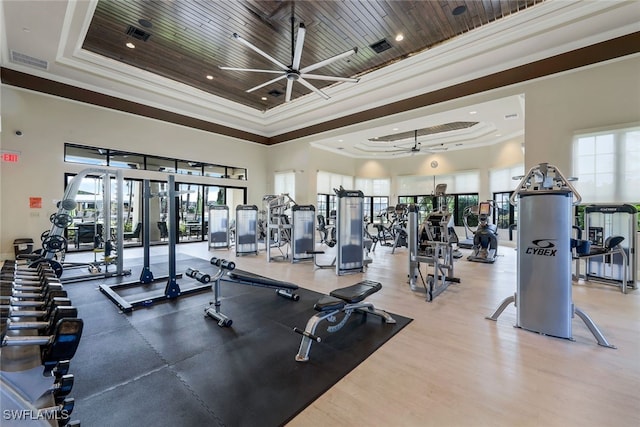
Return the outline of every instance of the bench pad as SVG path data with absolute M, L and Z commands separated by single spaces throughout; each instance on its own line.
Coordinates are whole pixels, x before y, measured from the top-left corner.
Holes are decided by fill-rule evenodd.
M 277 280 L 243 270 L 236 269 L 229 271 L 228 276 L 232 280 L 256 286 L 260 286 L 272 288 L 292 290 L 296 290 L 300 287 L 292 283 Z
M 334 290 L 330 292 L 330 296 L 337 298 L 351 304 L 352 303 L 357 303 L 362 301 L 369 296 L 378 291 L 382 288 L 381 283 L 369 280 L 365 280 L 347 287 Z
M 314 309 L 317 311 L 328 311 L 341 310 L 346 304 L 346 302 L 340 299 L 330 296 L 322 296 L 314 305 Z

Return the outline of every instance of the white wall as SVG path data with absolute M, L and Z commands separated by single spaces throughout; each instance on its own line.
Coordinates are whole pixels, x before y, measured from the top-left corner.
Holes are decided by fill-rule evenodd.
M 571 174 L 572 163 L 571 159 L 573 134 L 579 131 L 625 124 L 640 121 L 640 56 L 636 54 L 634 58 L 592 67 L 576 72 L 539 80 L 526 85 L 526 116 L 525 123 L 526 145 L 526 166 L 530 167 L 545 161 L 556 165 L 567 175 Z
M 196 178 L 178 175 L 175 180 L 182 182 L 203 181 L 213 185 L 248 186 L 248 203 L 260 205 L 266 190 L 267 165 L 265 160 L 268 147 L 146 118 L 5 86 L 2 86 L 2 148 L 21 152 L 20 162 L 16 164 L 5 163 L 1 164 L 0 257 L 4 259 L 13 257 L 13 239 L 31 237 L 38 245 L 40 234 L 51 226 L 48 219 L 56 210 L 55 202 L 64 194 L 64 172 L 78 172 L 87 166 L 64 163 L 64 142 L 70 142 L 91 146 L 126 150 L 142 153 L 248 168 L 248 181 Z M 167 180 L 167 173 L 130 170 L 125 172 L 125 177 Z M 42 197 L 43 209 L 29 209 L 29 197 Z M 14 134 L 17 129 L 24 133 L 20 138 Z

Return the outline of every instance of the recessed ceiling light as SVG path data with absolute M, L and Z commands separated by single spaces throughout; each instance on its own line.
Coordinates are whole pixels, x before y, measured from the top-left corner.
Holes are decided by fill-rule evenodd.
M 396 35 L 395 40 L 397 41 L 401 41 L 405 38 L 404 37 L 402 33 L 400 33 Z
M 502 135 L 499 133 L 494 135 L 497 137 L 500 137 Z
M 260 98 L 262 99 L 260 100 L 266 101 L 267 99 L 268 98 L 264 96 Z
M 146 28 L 152 28 L 153 25 L 151 21 L 147 19 L 139 19 L 138 22 L 140 25 Z
M 464 5 L 460 5 L 453 9 L 452 14 L 455 16 L 461 15 L 467 11 L 467 7 Z
M 134 49 L 135 47 L 135 45 L 131 42 L 127 42 L 126 44 L 126 48 L 127 47 L 131 49 Z
M 208 75 L 205 77 L 209 80 L 213 80 L 214 77 L 212 75 Z
M 400 129 L 396 127 L 396 128 L 391 129 L 394 131 L 398 131 Z
M 477 111 L 471 111 L 468 113 L 472 115 L 477 114 Z
M 339 139 L 338 142 L 343 142 L 343 140 L 341 139 Z

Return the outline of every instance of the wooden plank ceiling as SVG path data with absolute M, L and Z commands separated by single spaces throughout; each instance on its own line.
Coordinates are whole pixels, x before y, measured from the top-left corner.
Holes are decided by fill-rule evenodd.
M 300 68 L 322 61 L 357 46 L 358 53 L 313 71 L 328 76 L 357 77 L 434 46 L 463 33 L 534 5 L 543 0 L 469 0 L 437 1 L 433 0 L 293 1 L 222 0 L 199 1 L 99 0 L 83 45 L 84 49 L 259 110 L 267 110 L 284 102 L 286 78 L 248 94 L 246 90 L 278 76 L 273 74 L 220 70 L 218 66 L 275 70 L 276 66 L 232 37 L 235 33 L 284 64 L 292 64 L 292 15 L 296 32 L 298 23 L 304 23 L 307 30 Z M 311 92 L 300 84 L 294 84 L 292 100 Z M 390 48 L 378 54 L 371 46 L 385 39 Z M 312 80 L 315 87 L 322 88 L 332 84 L 354 84 Z M 396 34 L 404 34 L 403 41 L 395 41 Z M 461 6 L 467 7 L 462 13 L 453 13 Z M 125 46 L 127 42 L 133 42 L 136 47 L 132 49 Z

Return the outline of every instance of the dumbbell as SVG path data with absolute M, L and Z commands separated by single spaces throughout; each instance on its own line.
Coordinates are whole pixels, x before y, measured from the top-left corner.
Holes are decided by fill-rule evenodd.
M 71 306 L 71 299 L 64 297 L 53 297 L 41 306 L 29 307 L 27 308 L 37 308 L 34 310 L 29 310 L 22 308 L 13 306 L 9 306 L 8 317 L 17 318 L 31 317 L 41 319 L 47 319 L 52 314 L 56 307 L 65 306 Z
M 48 278 L 40 283 L 35 283 L 31 284 L 22 282 L 14 283 L 12 287 L 13 290 L 25 292 L 35 292 L 42 293 L 49 285 L 54 284 L 61 285 L 60 280 L 56 278 L 54 279 Z
M 219 258 L 215 257 L 212 257 L 210 261 L 211 264 L 221 269 L 232 270 L 234 270 L 236 266 L 234 262 Z
M 57 420 L 57 424 L 59 427 L 66 426 L 80 426 L 79 422 L 70 422 L 70 416 L 73 411 L 75 403 L 74 398 L 65 398 L 62 402 L 51 407 L 41 408 L 38 409 L 38 415 L 44 419 L 53 419 Z
M 53 370 L 60 361 L 72 359 L 78 347 L 83 328 L 83 323 L 82 319 L 74 318 L 61 318 L 55 325 L 52 335 L 32 336 L 34 335 L 22 336 L 4 336 L 1 343 L 2 346 L 26 346 L 37 345 L 41 346 L 41 360 L 44 367 L 44 375 L 50 375 Z
M 13 271 L 14 276 L 22 276 L 26 277 L 41 276 L 55 276 L 55 272 L 51 265 L 47 263 L 41 262 L 35 267 L 27 267 L 29 266 L 15 268 Z
M 42 335 L 49 335 L 53 334 L 55 325 L 63 318 L 75 318 L 78 314 L 77 308 L 70 306 L 56 306 L 51 313 L 42 317 L 42 320 L 38 321 L 20 321 L 9 318 L 6 325 L 6 330 L 39 330 L 43 331 Z
M 73 374 L 66 374 L 55 378 L 53 387 L 50 391 L 54 398 L 54 402 L 57 404 L 62 404 L 67 396 L 69 395 L 72 390 L 74 383 L 74 379 L 75 379 Z
M 4 281 L 10 281 L 14 283 L 20 283 L 34 285 L 48 281 L 60 282 L 58 276 L 52 269 L 51 271 L 43 271 L 39 273 L 31 274 L 7 274 L 3 275 L 0 279 Z
M 56 289 L 48 289 L 41 297 L 35 298 L 30 297 L 33 295 L 39 295 L 37 294 L 33 294 L 25 293 L 23 298 L 19 293 L 15 295 L 10 298 L 10 305 L 15 308 L 28 308 L 41 307 L 45 305 L 54 298 L 59 297 L 64 298 L 68 297 L 67 293 L 64 289 L 60 289 L 56 287 Z
M 57 283 L 55 284 L 49 284 L 38 289 L 33 289 L 33 287 L 22 287 L 18 286 L 14 288 L 11 295 L 13 300 L 46 300 L 51 293 L 57 293 L 56 297 L 57 296 L 66 296 L 59 294 L 65 290 L 62 285 Z
M 204 273 L 192 268 L 187 268 L 185 272 L 185 275 L 198 281 L 205 284 L 210 282 L 211 278 L 209 274 Z

